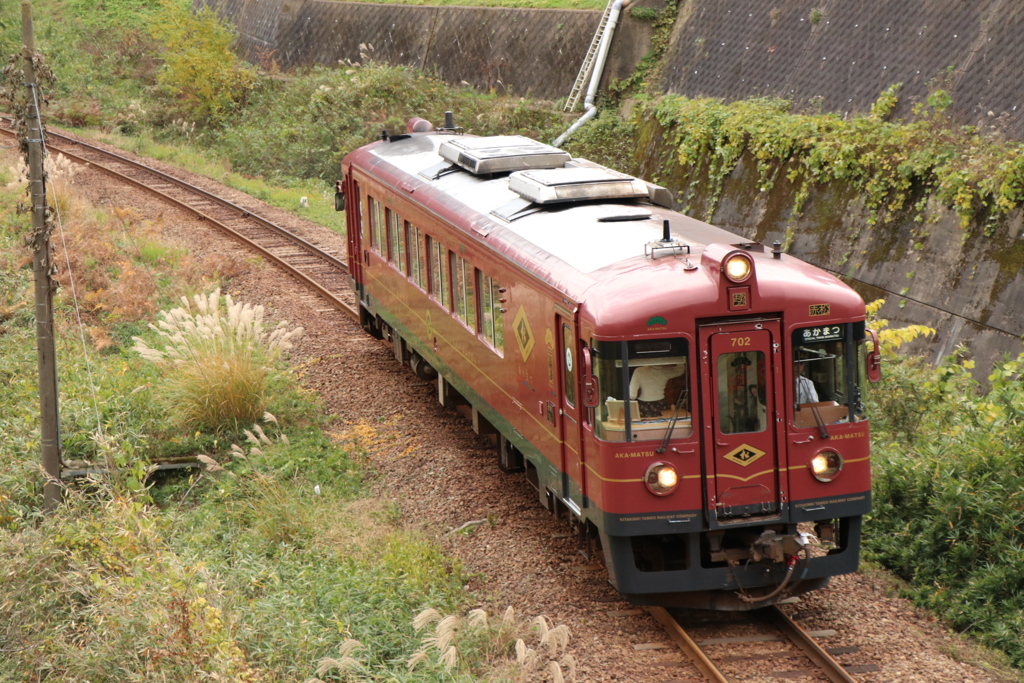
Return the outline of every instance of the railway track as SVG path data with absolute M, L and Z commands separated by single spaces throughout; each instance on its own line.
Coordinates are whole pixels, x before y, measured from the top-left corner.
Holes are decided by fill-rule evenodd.
M 51 154 L 59 153 L 77 163 L 90 166 L 119 180 L 160 197 L 164 200 L 191 213 L 215 228 L 231 236 L 316 292 L 329 303 L 358 321 L 358 313 L 354 296 L 348 284 L 348 271 L 343 254 L 332 253 L 261 216 L 181 179 L 68 135 L 47 129 L 47 147 Z M 11 138 L 15 137 L 9 118 L 0 120 L 0 132 Z
M 746 613 L 682 612 L 673 613 L 661 607 L 646 608 L 686 656 L 686 662 L 670 660 L 661 664 L 667 667 L 693 667 L 701 679 L 671 678 L 672 683 L 689 683 L 701 680 L 725 683 L 736 678 L 749 679 L 752 674 L 778 679 L 795 679 L 854 683 L 851 673 L 877 671 L 881 668 L 872 664 L 842 666 L 833 657 L 857 652 L 858 648 L 823 648 L 815 641 L 815 637 L 833 636 L 833 632 L 808 633 L 775 606 Z M 638 645 L 636 649 L 660 649 L 665 644 Z M 687 629 L 680 622 L 685 620 Z

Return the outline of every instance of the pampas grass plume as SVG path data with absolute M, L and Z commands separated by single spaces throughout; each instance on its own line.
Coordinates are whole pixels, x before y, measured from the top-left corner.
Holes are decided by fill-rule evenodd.
M 427 625 L 440 620 L 442 615 L 435 609 L 429 608 L 417 614 L 413 621 L 413 625 L 415 630 L 419 631 Z

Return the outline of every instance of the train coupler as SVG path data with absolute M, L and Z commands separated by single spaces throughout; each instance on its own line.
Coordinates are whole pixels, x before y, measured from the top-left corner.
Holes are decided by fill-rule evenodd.
M 750 550 L 752 559 L 756 562 L 767 561 L 777 563 L 785 563 L 787 556 L 796 556 L 809 545 L 809 536 L 804 533 L 781 535 L 774 531 L 768 530 L 763 532 L 757 540 L 752 543 Z

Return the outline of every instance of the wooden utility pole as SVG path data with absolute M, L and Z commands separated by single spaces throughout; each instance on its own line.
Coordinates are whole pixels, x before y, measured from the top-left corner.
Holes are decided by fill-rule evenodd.
M 44 510 L 49 513 L 55 510 L 61 499 L 61 488 L 59 484 L 62 463 L 59 419 L 57 375 L 52 296 L 52 268 L 49 243 L 50 231 L 44 173 L 43 129 L 40 115 L 37 77 L 33 58 L 35 54 L 31 4 L 28 0 L 22 0 L 22 29 L 25 85 L 28 89 L 28 105 L 25 110 L 31 200 L 33 264 L 35 288 L 35 309 L 38 357 L 39 390 L 41 414 L 41 447 L 43 468 L 47 476 L 44 486 Z

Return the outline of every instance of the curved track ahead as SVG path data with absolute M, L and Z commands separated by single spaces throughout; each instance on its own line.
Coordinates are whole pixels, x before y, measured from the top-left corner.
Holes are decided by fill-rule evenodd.
M 122 181 L 151 193 L 189 212 L 236 239 L 314 290 L 330 303 L 358 321 L 358 314 L 353 293 L 348 285 L 348 268 L 341 258 L 258 215 L 229 201 L 163 172 L 70 136 L 47 130 L 47 147 L 51 154 L 59 153 L 78 163 L 89 165 Z M 14 138 L 9 119 L 3 118 L 0 133 Z

